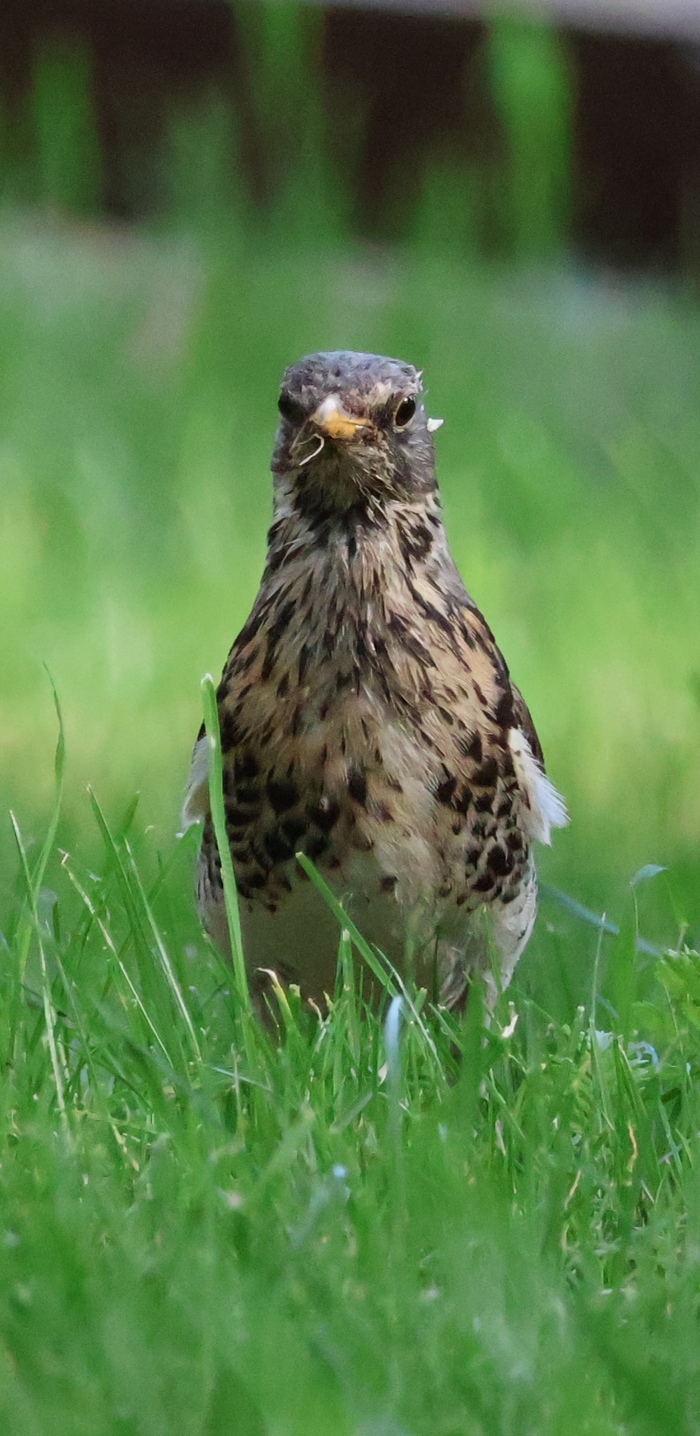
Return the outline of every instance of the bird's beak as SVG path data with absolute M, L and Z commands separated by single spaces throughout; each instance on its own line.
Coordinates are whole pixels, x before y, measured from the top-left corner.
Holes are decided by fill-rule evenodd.
M 323 400 L 311 417 L 311 421 L 318 431 L 327 438 L 347 440 L 351 439 L 359 429 L 370 427 L 370 420 L 350 415 L 346 410 L 338 396 L 333 394 Z

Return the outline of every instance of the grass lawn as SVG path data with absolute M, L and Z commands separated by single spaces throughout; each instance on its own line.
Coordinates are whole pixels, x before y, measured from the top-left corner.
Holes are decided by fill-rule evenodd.
M 4 817 L 0 831 L 0 1121 L 0 1429 L 17 1436 L 264 1436 L 601 1436 L 700 1432 L 700 1102 L 700 884 L 700 648 L 700 317 L 692 306 L 656 287 L 548 270 L 471 270 L 448 256 L 253 246 L 232 229 L 137 235 L 6 216 L 0 226 L 0 796 Z M 191 892 L 195 833 L 176 839 L 178 804 L 201 711 L 199 677 L 219 668 L 253 598 L 263 561 L 277 379 L 284 365 L 309 349 L 345 346 L 392 353 L 425 367 L 431 412 L 446 419 L 437 444 L 448 527 L 458 561 L 533 709 L 554 780 L 568 798 L 573 822 L 542 860 L 543 912 L 526 957 L 488 1032 L 474 1003 L 465 1028 L 390 987 L 380 1014 L 365 1013 L 351 983 L 363 957 L 344 936 L 335 1003 L 323 1021 L 282 995 L 279 1044 L 258 1029 L 196 923 Z M 57 688 L 65 723 L 61 817 L 53 824 L 57 718 L 45 663 Z M 575 904 L 605 914 L 617 937 L 582 917 Z

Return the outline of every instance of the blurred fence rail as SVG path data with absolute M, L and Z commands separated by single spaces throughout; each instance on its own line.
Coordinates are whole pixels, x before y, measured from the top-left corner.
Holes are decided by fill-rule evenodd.
M 700 39 L 700 0 L 507 0 L 506 4 L 497 0 L 441 0 L 316 0 L 326 6 L 336 6 L 344 8 L 377 9 L 436 17 L 456 17 L 488 19 L 501 13 L 551 21 L 562 25 L 593 30 L 637 34 L 691 41 Z

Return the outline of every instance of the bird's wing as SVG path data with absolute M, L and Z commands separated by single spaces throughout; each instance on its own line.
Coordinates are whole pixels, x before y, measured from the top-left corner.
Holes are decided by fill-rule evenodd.
M 443 652 L 443 669 L 463 675 L 452 684 L 461 699 L 460 707 L 469 727 L 479 734 L 477 757 L 473 757 L 473 744 L 466 749 L 467 762 L 459 764 L 468 781 L 479 782 L 489 771 L 489 761 L 482 763 L 482 756 L 499 764 L 504 745 L 509 750 L 519 787 L 525 800 L 523 824 L 532 839 L 551 844 L 551 829 L 569 823 L 565 803 L 546 775 L 542 750 L 532 718 L 519 689 L 512 683 L 507 666 L 488 624 L 466 593 L 459 595 L 452 609 L 454 623 L 452 648 Z
M 565 802 L 546 774 L 542 749 L 530 712 L 520 692 L 515 685 L 511 684 L 513 700 L 513 724 L 508 733 L 508 742 L 520 786 L 526 795 L 529 803 L 528 824 L 532 837 L 547 845 L 551 845 L 551 829 L 567 826 L 569 820 Z
M 512 708 L 513 726 L 521 730 L 528 742 L 533 756 L 544 770 L 544 756 L 537 732 L 532 717 L 525 701 L 519 689 L 511 680 L 510 684 L 513 704 Z

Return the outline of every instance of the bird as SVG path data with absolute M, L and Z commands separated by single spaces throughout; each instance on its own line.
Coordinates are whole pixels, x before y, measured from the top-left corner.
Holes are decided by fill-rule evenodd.
M 450 1010 L 465 1006 L 472 983 L 481 979 L 488 1008 L 507 987 L 533 928 L 538 903 L 533 844 L 551 842 L 551 831 L 569 821 L 564 802 L 548 777 L 534 723 L 485 619 L 463 583 L 448 545 L 436 475 L 434 434 L 442 422 L 427 415 L 421 372 L 408 362 L 366 353 L 341 351 L 310 354 L 285 369 L 278 398 L 279 420 L 272 459 L 273 514 L 262 581 L 250 615 L 232 646 L 217 692 L 227 834 L 238 891 L 244 956 L 253 994 L 262 1002 L 271 972 L 282 985 L 297 984 L 303 999 L 327 1009 L 334 992 L 339 934 L 337 920 L 295 855 L 306 854 L 362 933 L 402 977 L 425 987 L 432 1001 Z M 202 727 L 194 751 L 182 822 L 203 824 L 197 883 L 199 913 L 214 943 L 230 955 L 220 862 L 209 805 L 209 741 Z

